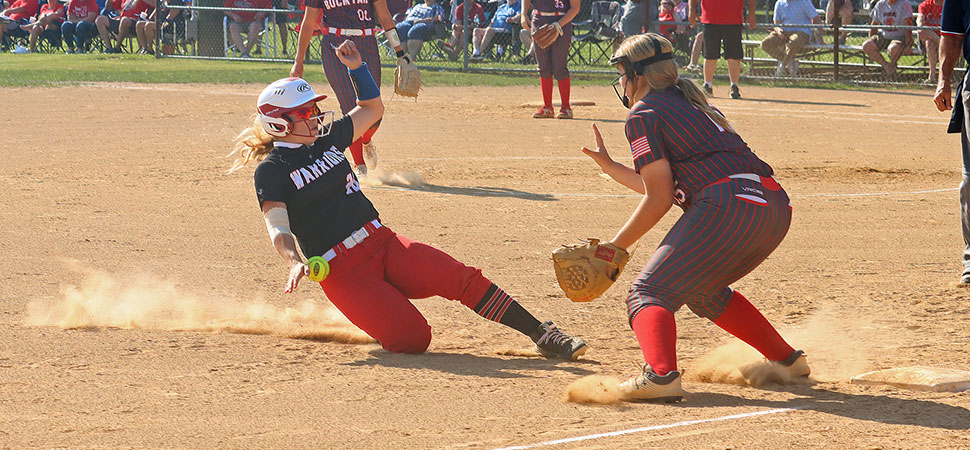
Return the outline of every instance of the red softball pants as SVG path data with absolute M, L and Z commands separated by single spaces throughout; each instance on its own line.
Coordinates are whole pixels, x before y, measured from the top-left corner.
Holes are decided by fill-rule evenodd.
M 427 349 L 431 340 L 431 327 L 410 300 L 438 296 L 457 301 L 473 309 L 492 284 L 479 269 L 465 265 L 441 250 L 397 234 L 385 226 L 348 251 L 330 261 L 331 273 L 320 284 L 330 301 L 356 326 L 381 343 L 385 350 L 401 353 L 421 353 Z

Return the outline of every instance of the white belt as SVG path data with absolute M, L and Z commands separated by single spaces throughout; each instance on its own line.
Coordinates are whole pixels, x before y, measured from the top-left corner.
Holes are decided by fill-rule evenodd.
M 535 10 L 535 14 L 539 16 L 547 16 L 556 17 L 563 16 L 567 13 L 563 12 L 546 12 Z
M 353 232 L 340 243 L 323 254 L 322 257 L 329 262 L 336 257 L 338 253 L 338 249 L 342 251 L 350 249 L 363 242 L 370 235 L 365 226 Z M 368 223 L 376 230 L 383 226 L 377 218 Z
M 328 27 L 321 27 L 322 34 L 328 34 L 340 36 L 372 36 L 378 33 L 379 28 L 355 29 Z
M 733 179 L 745 179 L 756 182 L 761 183 L 761 176 L 756 174 L 746 173 L 737 174 L 729 175 L 728 178 Z

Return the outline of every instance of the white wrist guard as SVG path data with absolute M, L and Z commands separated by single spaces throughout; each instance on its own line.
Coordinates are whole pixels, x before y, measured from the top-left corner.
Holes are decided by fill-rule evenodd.
M 393 28 L 384 32 L 385 36 L 389 44 L 393 48 L 401 46 L 401 42 L 398 35 L 397 30 Z
M 289 228 L 289 222 L 287 210 L 281 207 L 276 207 L 271 209 L 264 214 L 264 219 L 272 242 L 275 242 L 276 237 L 283 234 L 292 235 L 292 234 Z
M 561 25 L 557 22 L 553 22 L 553 25 L 557 32 L 559 36 L 562 36 L 563 35 L 563 31 Z

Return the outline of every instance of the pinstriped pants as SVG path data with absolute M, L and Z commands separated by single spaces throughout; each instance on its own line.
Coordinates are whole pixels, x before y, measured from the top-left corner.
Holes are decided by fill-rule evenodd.
M 344 36 L 324 35 L 321 40 L 322 44 L 322 60 L 324 72 L 328 82 L 339 102 L 342 114 L 346 114 L 357 105 L 357 96 L 355 91 L 346 66 L 341 63 L 333 50 L 332 46 L 338 46 L 346 40 L 353 40 L 379 88 L 381 84 L 381 67 L 376 38 L 372 36 Z
M 733 179 L 705 187 L 694 196 L 684 214 L 671 229 L 631 287 L 627 300 L 630 323 L 638 312 L 649 306 L 661 306 L 675 313 L 685 304 L 697 315 L 714 321 L 724 310 L 733 293 L 729 286 L 756 268 L 783 240 L 790 226 L 792 214 L 788 194 L 771 178 L 763 178 L 763 183 L 747 179 Z

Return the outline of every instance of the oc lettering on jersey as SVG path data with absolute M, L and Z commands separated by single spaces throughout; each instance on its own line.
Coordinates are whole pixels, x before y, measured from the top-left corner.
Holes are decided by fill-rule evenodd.
M 322 176 L 328 171 L 342 162 L 345 158 L 343 154 L 336 152 L 336 147 L 331 147 L 331 150 L 325 151 L 322 156 L 311 164 L 305 166 L 290 173 L 290 177 L 297 190 L 301 189 L 309 183 Z

